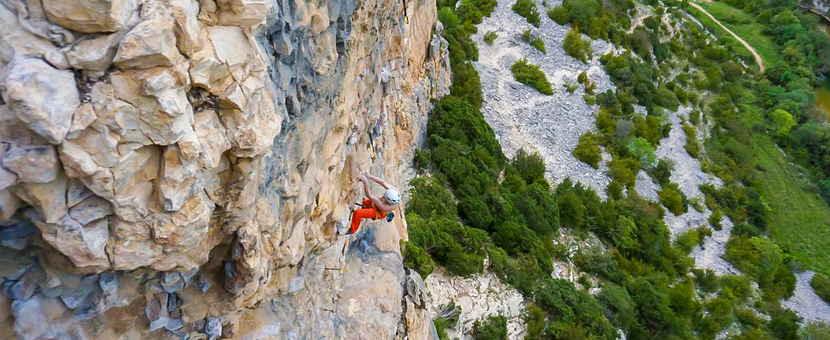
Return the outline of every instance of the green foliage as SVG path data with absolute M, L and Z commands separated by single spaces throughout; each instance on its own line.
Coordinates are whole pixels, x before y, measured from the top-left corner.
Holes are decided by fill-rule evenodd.
M 402 254 L 404 258 L 404 265 L 405 265 L 419 273 L 423 279 L 426 279 L 432 272 L 435 268 L 434 262 L 427 251 L 412 242 L 406 242 L 402 241 Z
M 446 330 L 449 326 L 447 320 L 444 318 L 439 316 L 434 319 L 433 318 L 433 323 L 436 329 L 438 336 L 440 340 L 450 340 L 449 335 L 448 335 Z
M 559 334 L 565 334 L 567 328 L 580 327 L 594 335 L 596 339 L 614 339 L 618 336 L 615 329 L 602 313 L 602 308 L 598 301 L 586 291 L 576 289 L 573 284 L 567 281 L 547 277 L 538 283 L 534 290 L 534 302 L 541 308 L 550 314 L 558 325 L 553 326 L 554 335 Z
M 483 39 L 488 45 L 492 45 L 495 40 L 496 38 L 497 40 L 498 34 L 494 31 L 488 31 L 488 32 L 484 34 Z
M 523 32 L 522 37 L 524 41 L 529 43 L 530 45 L 544 54 L 546 53 L 545 43 L 543 39 L 532 35 L 530 29 L 528 29 Z
M 531 0 L 517 0 L 512 7 L 511 7 L 513 11 L 526 19 L 528 23 L 529 23 L 536 27 L 539 27 L 541 22 L 541 17 L 536 7 L 535 1 Z
M 683 233 L 678 236 L 676 242 L 677 246 L 687 254 L 697 245 L 703 246 L 704 241 L 706 236 L 711 236 L 711 230 L 705 227 L 700 227 L 695 229 L 691 229 Z
M 475 340 L 507 340 L 507 318 L 501 315 L 490 316 L 484 321 L 479 320 L 474 323 L 472 334 L 472 338 Z
M 789 133 L 792 128 L 797 124 L 790 113 L 784 110 L 780 109 L 775 109 L 770 115 L 770 119 L 772 122 L 772 129 L 776 132 L 777 136 L 782 137 L 786 137 Z
M 413 162 L 414 166 L 418 169 L 426 169 L 431 162 L 431 155 L 428 150 L 424 150 L 419 149 L 414 152 Z
M 679 101 L 677 97 L 674 92 L 669 89 L 664 85 L 658 87 L 654 97 L 655 104 L 665 108 L 676 112 L 679 106 Z
M 649 141 L 641 137 L 637 137 L 632 139 L 627 143 L 626 148 L 627 154 L 638 160 L 641 167 L 649 168 L 656 165 L 656 151 Z
M 455 275 L 466 276 L 483 271 L 483 261 L 485 257 L 484 245 L 488 240 L 487 235 L 484 231 L 462 225 L 456 221 L 441 217 L 434 217 L 427 220 L 416 214 L 408 213 L 407 218 L 409 229 L 410 242 L 429 253 L 436 262 L 446 267 L 449 272 Z M 409 262 L 420 264 L 424 261 L 413 261 Z
M 619 182 L 627 188 L 633 188 L 634 184 L 635 184 L 637 171 L 640 163 L 638 160 L 630 158 L 617 158 L 609 162 L 609 174 L 612 179 Z
M 569 19 L 568 16 L 568 10 L 561 6 L 557 6 L 552 9 L 549 9 L 547 12 L 548 17 L 555 22 L 561 25 L 567 24 Z
M 716 209 L 712 213 L 709 217 L 708 220 L 711 226 L 716 230 L 722 230 L 722 221 L 723 217 L 721 211 Z
M 701 155 L 701 146 L 697 136 L 697 131 L 694 126 L 684 122 L 683 125 L 683 130 L 686 136 L 686 140 L 685 149 L 693 158 L 700 159 Z
M 513 64 L 511 67 L 511 71 L 516 80 L 535 89 L 543 94 L 549 95 L 553 95 L 553 90 L 544 73 L 541 71 L 539 66 L 531 64 L 525 59 L 521 59 Z
M 830 327 L 827 323 L 821 322 L 810 322 L 798 332 L 802 340 L 830 340 Z
M 546 323 L 546 313 L 533 303 L 526 304 L 525 310 L 522 314 L 522 317 L 527 327 L 526 331 L 525 340 L 540 340 L 544 339 Z
M 570 93 L 574 93 L 579 86 L 577 85 L 579 84 L 572 84 L 568 82 L 564 84 L 564 88 L 565 87 L 567 92 Z
M 573 28 L 567 33 L 563 43 L 563 48 L 568 55 L 587 64 L 589 59 L 592 58 L 592 50 L 590 44 L 590 40 L 583 39 L 577 28 Z
M 786 340 L 800 340 L 798 333 L 798 325 L 802 320 L 795 312 L 785 309 L 773 316 L 768 325 L 771 332 L 777 339 Z
M 598 141 L 594 133 L 590 132 L 586 132 L 581 135 L 578 143 L 573 153 L 574 157 L 596 169 L 599 169 L 599 163 L 602 159 Z
M 810 283 L 817 295 L 821 297 L 824 301 L 830 303 L 830 278 L 823 274 L 819 273 L 813 276 Z
M 679 189 L 678 185 L 674 183 L 670 183 L 663 186 L 658 194 L 660 202 L 670 211 L 675 215 L 680 215 L 688 212 L 688 201 L 685 195 Z

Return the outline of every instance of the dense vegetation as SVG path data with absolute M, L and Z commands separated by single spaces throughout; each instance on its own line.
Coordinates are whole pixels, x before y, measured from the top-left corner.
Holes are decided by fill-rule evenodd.
M 586 40 L 582 38 L 577 28 L 574 28 L 569 31 L 566 36 L 563 43 L 563 47 L 566 53 L 570 56 L 585 63 L 588 63 L 588 59 L 592 58 L 592 51 L 590 45 L 590 40 Z
M 512 10 L 523 17 L 526 18 L 527 22 L 531 24 L 536 27 L 539 27 L 541 23 L 541 17 L 536 7 L 535 1 L 531 0 L 517 0 L 512 7 Z
M 427 149 L 416 153 L 416 163 L 431 175 L 414 179 L 412 197 L 407 207 L 410 241 L 402 245 L 406 263 L 425 277 L 439 264 L 455 275 L 468 275 L 489 269 L 524 295 L 528 304 L 524 319 L 528 326 L 527 339 L 615 339 L 619 328 L 631 339 L 712 339 L 734 323 L 738 328 L 731 339 L 790 339 L 827 334 L 826 325 L 811 325 L 799 331 L 800 317 L 780 307 L 779 300 L 792 294 L 795 281 L 789 247 L 772 243 L 768 237 L 777 217 L 768 186 L 759 180 L 762 173 L 787 178 L 793 175 L 780 171 L 781 155 L 764 141 L 786 142 L 780 135 L 782 124 L 774 125 L 768 115 L 778 109 L 796 113 L 795 109 L 764 105 L 763 83 L 753 72 L 731 62 L 736 56 L 731 48 L 711 41 L 693 25 L 684 26 L 685 39 L 659 39 L 667 30 L 656 18 L 628 35 L 630 1 L 567 0 L 547 14 L 555 20 L 570 23 L 595 39 L 606 39 L 635 52 L 639 57 L 605 55 L 601 60 L 618 89 L 597 94 L 597 133 L 583 135 L 574 156 L 590 164 L 598 162 L 600 144 L 610 154 L 608 198 L 603 200 L 593 190 L 567 179 L 555 185 L 545 180 L 545 164 L 539 155 L 521 151 L 508 160 L 480 112 L 481 94 L 478 76 L 469 63 L 478 54 L 469 37 L 482 17 L 489 14 L 496 2 L 464 1 L 456 11 L 454 1 L 439 1 L 439 13 L 450 47 L 454 81 L 451 94 L 437 101 L 427 128 Z M 725 257 L 747 275 L 716 276 L 710 271 L 693 269 L 687 253 L 712 232 L 707 228 L 695 228 L 681 235 L 674 243 L 663 219 L 667 209 L 676 214 L 687 211 L 691 201 L 669 179 L 673 164 L 656 158 L 654 150 L 671 129 L 664 109 L 675 110 L 682 104 L 696 108 L 688 119 L 695 125 L 709 120 L 714 126 L 705 145 L 697 145 L 703 168 L 724 179 L 723 188 L 701 187 L 706 199 L 697 199 L 696 209 L 712 209 L 712 228 L 719 229 L 724 214 L 736 224 Z M 586 290 L 592 283 L 584 277 L 577 284 L 551 278 L 551 258 L 565 258 L 560 246 L 550 242 L 561 227 L 575 233 L 597 234 L 604 248 L 573 255 L 577 268 L 598 280 L 599 294 L 591 295 Z M 495 316 L 476 324 L 472 333 L 475 339 L 503 339 L 507 333 L 504 319 Z M 648 202 L 633 191 L 638 170 L 645 170 L 660 187 L 660 203 Z M 677 10 L 657 8 L 656 15 L 677 15 Z M 750 285 L 751 280 L 759 283 L 761 296 Z M 646 107 L 646 114 L 635 112 L 634 105 Z M 671 77 L 672 68 L 684 70 Z M 800 125 L 787 134 L 791 139 Z M 484 268 L 484 259 L 489 258 L 489 268 Z M 653 61 L 671 66 L 657 67 Z M 788 99 L 788 88 L 781 95 Z

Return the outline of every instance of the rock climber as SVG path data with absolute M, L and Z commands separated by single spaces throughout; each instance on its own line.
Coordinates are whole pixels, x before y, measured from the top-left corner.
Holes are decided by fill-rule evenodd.
M 362 219 L 367 218 L 374 220 L 394 216 L 393 212 L 401 200 L 400 191 L 382 179 L 378 177 L 368 174 L 363 174 L 358 179 L 363 183 L 365 194 L 368 198 L 362 201 L 361 208 L 353 211 L 352 216 L 351 227 L 345 235 L 351 235 L 357 231 L 361 223 Z M 386 191 L 382 197 L 378 197 L 373 195 L 369 188 L 369 184 L 367 178 L 381 185 Z

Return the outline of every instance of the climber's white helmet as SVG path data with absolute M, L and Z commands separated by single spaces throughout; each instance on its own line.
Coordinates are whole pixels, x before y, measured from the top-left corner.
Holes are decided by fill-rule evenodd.
M 401 196 L 400 194 L 397 190 L 393 189 L 389 189 L 385 192 L 384 196 L 389 203 L 393 205 L 397 205 L 401 200 Z

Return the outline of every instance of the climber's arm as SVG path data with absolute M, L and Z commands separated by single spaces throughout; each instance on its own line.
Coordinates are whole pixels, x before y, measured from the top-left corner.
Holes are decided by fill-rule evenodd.
M 367 173 L 365 176 L 377 183 L 386 189 L 393 189 L 400 192 L 401 191 L 392 186 L 387 182 L 380 178 Z

